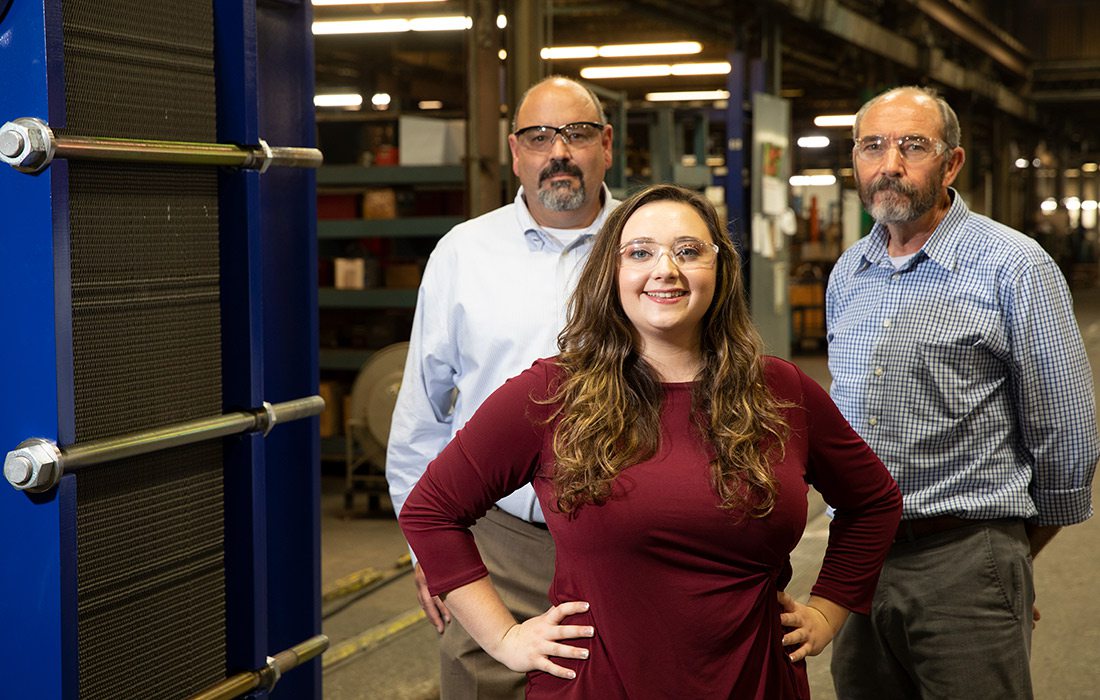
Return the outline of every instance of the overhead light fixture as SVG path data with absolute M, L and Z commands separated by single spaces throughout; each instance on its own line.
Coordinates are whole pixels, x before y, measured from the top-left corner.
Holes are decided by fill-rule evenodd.
M 388 109 L 391 103 L 392 97 L 387 93 L 375 93 L 371 99 L 372 106 L 379 111 Z
M 508 23 L 507 18 L 504 14 L 498 14 L 496 21 L 497 27 L 500 29 L 505 29 Z
M 423 100 L 417 103 L 420 110 L 437 110 L 442 109 L 443 105 L 442 101 L 436 100 Z
M 438 2 L 444 2 L 447 0 L 312 0 L 313 6 L 350 6 L 365 5 L 384 4 Z
M 789 184 L 792 186 L 831 186 L 836 183 L 836 179 L 835 175 L 829 174 L 817 174 L 813 175 L 794 175 L 789 178 Z
M 805 136 L 797 139 L 797 146 L 804 148 L 810 148 L 814 149 L 827 147 L 830 143 L 830 139 L 826 136 Z
M 702 44 L 694 41 L 676 42 L 645 43 L 639 44 L 617 44 L 598 46 L 571 46 L 549 47 L 543 48 L 540 52 L 540 56 L 545 60 L 590 59 L 599 57 L 608 58 L 640 57 L 647 56 L 698 54 L 702 51 Z
M 1100 167 L 1096 162 L 1086 162 L 1081 165 L 1081 171 L 1088 173 L 1096 172 Z
M 1019 169 L 1026 169 L 1029 164 L 1028 160 L 1024 158 L 1017 158 L 1014 162 L 1015 166 Z
M 312 26 L 312 32 L 316 35 L 364 34 L 377 33 L 398 33 L 412 31 L 433 31 L 466 30 L 472 27 L 472 18 L 463 16 L 440 16 L 438 17 L 394 18 L 359 20 L 345 20 L 315 21 Z
M 850 114 L 846 115 L 820 115 L 814 118 L 814 125 L 820 127 L 852 127 L 855 122 L 856 114 Z
M 315 107 L 348 108 L 357 108 L 361 106 L 363 102 L 362 95 L 355 93 L 335 93 L 333 94 L 319 94 L 314 96 L 314 103 Z
M 717 75 L 729 74 L 732 66 L 727 62 L 711 63 L 650 64 L 627 66 L 591 66 L 580 69 L 580 76 L 587 79 L 600 79 L 650 77 Z
M 727 100 L 729 97 L 729 92 L 725 90 L 698 90 L 694 91 L 685 91 L 653 92 L 645 94 L 645 100 L 654 102 L 667 101 L 708 101 Z
M 1079 198 L 1075 196 L 1071 196 L 1063 199 L 1062 203 L 1065 208 L 1070 211 L 1078 211 L 1081 207 L 1081 202 Z
M 1050 214 L 1057 210 L 1058 206 L 1057 201 L 1052 197 L 1050 197 L 1041 202 L 1040 207 L 1044 214 Z
M 595 46 L 566 46 L 562 47 L 546 47 L 540 50 L 540 57 L 544 60 L 583 59 L 595 58 L 599 56 L 599 49 Z

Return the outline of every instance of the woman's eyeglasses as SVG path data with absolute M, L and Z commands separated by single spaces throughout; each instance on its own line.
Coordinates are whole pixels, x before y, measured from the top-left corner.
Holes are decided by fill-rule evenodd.
M 681 270 L 708 268 L 714 265 L 719 248 L 717 244 L 709 243 L 696 239 L 684 239 L 676 241 L 670 248 L 650 240 L 639 239 L 624 244 L 620 249 L 621 267 L 642 271 L 653 269 L 662 255 L 668 255 L 671 261 Z

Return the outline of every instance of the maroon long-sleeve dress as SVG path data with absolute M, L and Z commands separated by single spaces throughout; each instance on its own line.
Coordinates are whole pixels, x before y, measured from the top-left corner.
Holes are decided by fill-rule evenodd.
M 556 546 L 555 573 L 549 596 L 552 603 L 582 600 L 592 604 L 588 613 L 568 617 L 563 624 L 593 625 L 596 637 L 566 642 L 590 649 L 589 660 L 554 659 L 578 674 L 570 681 L 539 672 L 528 673 L 528 698 L 644 699 L 649 698 L 719 698 L 771 700 L 809 697 L 804 665 L 791 663 L 782 647 L 777 594 L 790 578 L 789 556 L 806 526 L 808 484 L 813 484 L 836 510 L 822 569 L 812 592 L 852 610 L 867 612 L 879 572 L 900 516 L 901 501 L 895 484 L 879 460 L 847 424 L 825 392 L 791 363 L 769 357 L 765 373 L 772 393 L 795 406 L 784 412 L 791 429 L 783 459 L 772 464 L 780 493 L 774 510 L 765 519 L 742 518 L 719 508 L 708 465 L 713 454 L 691 422 L 691 384 L 665 384 L 660 447 L 654 457 L 619 474 L 606 504 L 582 506 L 572 518 L 557 512 L 551 477 L 554 467 L 551 426 L 544 421 L 554 407 L 537 403 L 563 370 L 552 360 L 541 360 L 497 390 L 431 465 L 405 504 L 399 521 L 435 595 L 448 592 L 487 575 L 468 529 L 494 502 L 527 481 L 533 483 Z

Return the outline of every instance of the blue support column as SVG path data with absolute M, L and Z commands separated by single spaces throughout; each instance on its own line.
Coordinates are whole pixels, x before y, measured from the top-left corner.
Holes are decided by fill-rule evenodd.
M 745 58 L 743 52 L 735 51 L 729 54 L 731 70 L 727 77 L 726 89 L 729 93 L 726 112 L 726 156 L 725 199 L 734 244 L 742 259 L 743 266 L 747 265 L 751 225 L 746 204 L 744 173 L 745 164 L 744 147 L 746 138 L 744 105 L 745 93 Z
M 6 534 L 0 553 L 0 672 L 4 697 L 52 700 L 76 697 L 77 660 L 75 630 L 75 491 L 73 479 L 67 477 L 59 490 L 44 495 L 21 493 L 0 480 L 0 530 Z M 0 255 L 6 269 L 0 280 L 0 319 L 7 337 L 0 354 L 0 455 L 29 436 L 58 440 L 60 427 L 59 404 L 67 390 L 71 397 L 71 378 L 59 377 L 57 362 L 59 340 L 55 304 L 55 245 L 67 246 L 65 239 L 54 240 L 54 202 L 66 212 L 65 179 L 53 171 L 31 176 L 0 164 L 0 209 L 4 215 L 0 233 Z M 0 123 L 19 117 L 35 117 L 63 124 L 63 81 L 56 47 L 60 39 L 60 17 L 57 2 L 14 2 L 0 17 Z

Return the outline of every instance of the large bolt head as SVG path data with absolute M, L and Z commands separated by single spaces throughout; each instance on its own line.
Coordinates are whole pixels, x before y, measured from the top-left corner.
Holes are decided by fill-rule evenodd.
M 14 450 L 7 454 L 4 464 L 4 476 L 14 488 L 34 492 L 45 491 L 53 487 L 61 476 L 61 453 L 52 442 L 38 438 L 33 438 L 23 442 Z
M 20 118 L 0 125 L 0 160 L 22 171 L 34 172 L 44 167 L 51 161 L 55 147 L 52 130 L 41 120 L 33 118 Z

